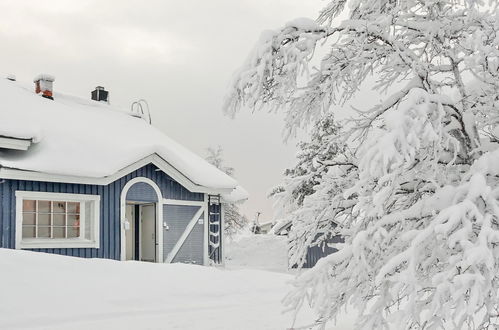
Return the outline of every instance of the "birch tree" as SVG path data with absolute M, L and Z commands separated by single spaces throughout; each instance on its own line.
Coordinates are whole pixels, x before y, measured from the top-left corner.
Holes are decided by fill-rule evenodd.
M 315 267 L 299 276 L 294 283 L 295 288 L 286 298 L 287 307 L 297 311 L 306 302 L 318 312 L 314 325 L 324 329 L 327 321 L 335 319 L 342 309 L 355 306 L 360 314 L 357 325 L 360 329 L 496 329 L 499 325 L 499 111 L 499 22 L 497 1 L 463 0 L 333 0 L 322 9 L 316 20 L 303 18 L 294 20 L 279 29 L 264 32 L 243 66 L 235 75 L 224 106 L 225 112 L 233 117 L 242 107 L 258 109 L 264 108 L 285 113 L 287 137 L 325 118 L 331 118 L 337 129 L 318 143 L 320 148 L 336 147 L 327 157 L 314 156 L 304 173 L 289 175 L 278 195 L 287 215 L 293 222 L 291 237 L 293 261 L 300 263 L 314 236 L 340 234 L 345 240 L 338 252 L 320 260 Z M 354 110 L 350 119 L 336 122 L 330 112 L 360 97 L 359 92 L 367 78 L 375 81 L 373 88 L 384 96 L 381 103 L 364 102 L 365 108 Z M 293 194 L 296 186 L 305 183 L 310 183 L 302 197 Z M 316 66 L 312 66 L 319 48 L 325 54 Z
M 224 232 L 229 235 L 232 235 L 243 229 L 249 222 L 248 218 L 240 212 L 238 205 L 235 203 L 225 203 L 223 208 L 225 224 Z M 207 148 L 207 155 L 206 160 L 213 165 L 228 175 L 233 176 L 235 171 L 233 167 L 227 166 L 225 165 L 223 155 L 223 148 L 220 146 L 214 148 L 211 147 Z

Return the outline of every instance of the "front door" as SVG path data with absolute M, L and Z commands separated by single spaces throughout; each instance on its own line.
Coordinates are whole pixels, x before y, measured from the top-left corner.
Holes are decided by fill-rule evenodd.
M 156 262 L 156 209 L 154 204 L 148 204 L 146 205 L 140 205 L 140 220 L 141 224 L 140 228 L 141 246 L 141 260 L 144 261 Z
M 126 222 L 127 220 L 125 232 L 126 250 L 126 260 L 138 260 L 136 248 L 138 246 L 137 242 L 136 229 L 136 224 L 135 217 L 136 219 L 135 210 L 135 205 L 127 204 L 126 207 Z

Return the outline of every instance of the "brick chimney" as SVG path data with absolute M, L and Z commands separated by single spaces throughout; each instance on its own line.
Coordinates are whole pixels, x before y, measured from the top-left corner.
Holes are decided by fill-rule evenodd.
M 94 91 L 91 92 L 91 98 L 92 100 L 102 102 L 109 103 L 109 92 L 105 90 L 105 88 L 101 86 L 97 86 Z
M 52 76 L 47 74 L 40 74 L 34 78 L 35 88 L 35 93 L 40 94 L 41 92 L 41 96 L 49 99 L 53 100 L 53 82 L 55 81 L 55 77 Z

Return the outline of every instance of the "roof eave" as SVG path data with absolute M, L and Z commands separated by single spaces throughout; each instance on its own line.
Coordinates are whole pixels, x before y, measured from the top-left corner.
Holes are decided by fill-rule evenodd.
M 23 139 L 10 137 L 0 136 L 0 148 L 8 149 L 13 150 L 17 150 L 26 151 L 30 146 L 33 140 L 29 139 Z
M 229 187 L 223 188 L 206 187 L 195 183 L 170 164 L 156 154 L 153 154 L 138 161 L 122 169 L 111 175 L 103 177 L 90 177 L 67 175 L 54 174 L 4 167 L 0 167 L 0 179 L 7 179 L 52 182 L 81 184 L 100 185 L 107 185 L 132 172 L 142 167 L 152 163 L 187 189 L 192 192 L 214 194 L 226 194 L 231 192 L 234 188 Z

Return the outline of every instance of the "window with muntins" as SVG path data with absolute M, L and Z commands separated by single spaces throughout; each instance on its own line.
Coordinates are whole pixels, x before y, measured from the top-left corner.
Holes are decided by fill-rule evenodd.
M 17 201 L 16 228 L 16 248 L 51 248 L 98 247 L 99 213 L 100 196 L 92 195 L 29 192 L 17 191 L 16 196 Z

